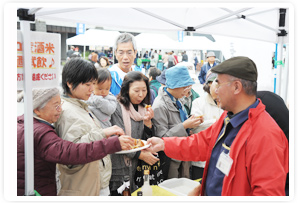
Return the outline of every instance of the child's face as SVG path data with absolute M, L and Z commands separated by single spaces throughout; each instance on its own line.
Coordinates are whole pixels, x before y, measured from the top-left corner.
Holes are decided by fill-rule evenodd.
M 109 94 L 111 84 L 111 80 L 107 80 L 105 81 L 100 83 L 96 83 L 95 87 L 94 88 L 94 94 L 96 95 L 105 97 L 106 96 Z

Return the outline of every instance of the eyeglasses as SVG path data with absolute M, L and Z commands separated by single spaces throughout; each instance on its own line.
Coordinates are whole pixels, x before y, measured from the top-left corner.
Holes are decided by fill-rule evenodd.
M 217 89 L 219 89 L 221 86 L 229 84 L 234 81 L 231 81 L 219 84 L 216 80 L 215 87 Z
M 184 93 L 185 92 L 189 91 L 192 87 L 193 86 L 189 86 L 183 89 Z
M 65 101 L 61 101 L 61 103 L 57 106 L 55 108 L 57 111 L 62 110 L 62 106 L 64 102 Z
M 124 56 L 125 54 L 129 56 L 132 56 L 134 53 L 135 52 L 131 50 L 126 52 L 124 51 L 117 51 L 117 54 L 121 56 Z

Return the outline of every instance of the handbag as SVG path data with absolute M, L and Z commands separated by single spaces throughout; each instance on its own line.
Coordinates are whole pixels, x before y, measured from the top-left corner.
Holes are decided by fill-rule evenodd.
M 156 157 L 160 159 L 160 160 L 155 163 L 154 165 L 150 165 L 148 164 L 144 161 L 139 159 L 137 165 L 136 171 L 134 175 L 134 179 L 136 187 L 139 188 L 143 186 L 144 182 L 144 170 L 149 170 L 150 172 L 149 177 L 149 181 L 150 185 L 157 185 L 161 183 L 165 180 L 164 176 L 163 167 L 163 162 L 164 158 L 163 156 L 164 152 L 162 151 L 157 153 Z M 154 126 L 152 126 L 152 133 L 153 133 L 151 137 L 155 136 L 154 135 L 155 129 L 154 131 Z M 147 138 L 143 138 L 143 140 L 146 140 L 150 137 L 145 137 Z

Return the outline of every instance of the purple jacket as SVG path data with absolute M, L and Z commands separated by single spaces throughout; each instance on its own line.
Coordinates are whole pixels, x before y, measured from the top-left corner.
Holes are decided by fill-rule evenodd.
M 47 123 L 38 120 L 34 118 L 33 126 L 34 124 L 34 189 L 43 196 L 57 196 L 55 175 L 56 171 L 56 163 L 68 165 L 84 164 L 101 159 L 108 154 L 111 154 L 121 150 L 121 146 L 117 135 L 106 139 L 90 143 L 82 143 L 78 144 L 64 140 L 57 136 L 53 126 Z M 24 115 L 17 117 L 17 130 L 18 128 L 17 137 L 18 135 L 17 144 L 17 195 L 20 196 L 24 195 L 25 179 L 25 174 L 24 170 L 25 166 L 24 141 Z

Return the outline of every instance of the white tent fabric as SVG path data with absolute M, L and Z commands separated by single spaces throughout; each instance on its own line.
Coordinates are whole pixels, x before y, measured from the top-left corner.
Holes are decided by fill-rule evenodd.
M 208 39 L 204 37 L 192 36 L 186 36 L 183 38 L 183 42 L 180 42 L 178 43 L 179 49 L 184 50 L 220 50 L 221 48 L 217 41 L 213 42 Z
M 155 7 L 150 4 L 136 4 L 132 7 L 122 7 L 126 4 L 119 4 L 119 7 L 106 7 L 98 3 L 98 7 L 88 8 L 84 7 L 60 8 L 42 8 L 36 14 L 36 18 L 72 22 L 79 22 L 89 24 L 102 26 L 106 29 L 113 28 L 120 30 L 140 32 L 157 31 L 171 31 L 184 30 L 189 27 L 193 27 L 197 33 L 222 35 L 253 39 L 276 43 L 277 39 L 279 16 L 279 8 L 273 4 L 268 5 L 265 7 L 243 8 L 235 8 L 235 4 L 231 7 L 226 3 L 226 8 L 212 7 L 205 7 L 201 4 L 176 4 L 174 3 Z M 111 15 L 114 17 L 106 18 Z M 77 6 L 75 3 L 73 6 Z
M 178 45 L 178 42 L 173 40 L 164 34 L 148 33 L 142 33 L 138 35 L 135 38 L 138 50 L 141 50 L 142 48 L 151 49 L 149 48 L 158 49 L 177 49 Z
M 86 31 L 85 34 L 81 34 L 67 39 L 66 42 L 69 45 L 73 45 L 90 46 L 94 45 L 110 46 L 114 46 L 114 44 L 116 39 L 120 34 L 120 32 L 116 31 L 111 31 L 94 29 L 90 29 Z

